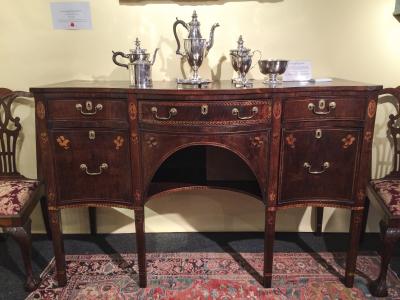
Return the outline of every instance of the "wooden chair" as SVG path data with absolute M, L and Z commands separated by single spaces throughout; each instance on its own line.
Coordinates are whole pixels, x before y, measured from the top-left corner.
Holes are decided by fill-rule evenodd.
M 49 236 L 50 232 L 47 211 L 46 199 L 44 196 L 44 189 L 42 184 L 36 180 L 27 179 L 17 171 L 16 164 L 16 158 L 17 140 L 21 129 L 20 118 L 12 116 L 12 110 L 11 106 L 14 100 L 18 97 L 32 97 L 30 93 L 22 92 L 13 92 L 7 89 L 0 88 L 0 226 L 16 240 L 21 250 L 27 277 L 25 285 L 25 290 L 32 291 L 37 287 L 38 282 L 33 276 L 31 260 L 31 222 L 30 215 L 39 200 L 41 201 L 41 206 L 47 233 Z
M 382 258 L 381 263 L 381 269 L 378 278 L 370 284 L 370 291 L 373 296 L 378 297 L 382 297 L 387 296 L 387 291 L 386 278 L 389 264 L 394 248 L 396 242 L 400 237 L 400 167 L 399 163 L 400 151 L 399 145 L 400 139 L 400 115 L 399 111 L 400 97 L 400 87 L 395 88 L 388 88 L 381 91 L 380 95 L 393 95 L 396 109 L 396 114 L 390 114 L 388 124 L 388 136 L 390 141 L 393 145 L 394 153 L 392 164 L 392 171 L 387 175 L 380 179 L 371 180 L 367 188 L 367 197 L 371 200 L 375 200 L 382 208 L 384 212 L 384 218 L 380 221 L 380 225 L 382 244 L 382 248 L 380 253 Z

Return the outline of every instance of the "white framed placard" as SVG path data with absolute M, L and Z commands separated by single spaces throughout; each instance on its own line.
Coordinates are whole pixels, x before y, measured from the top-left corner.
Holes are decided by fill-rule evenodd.
M 284 74 L 283 75 L 283 81 L 307 81 L 311 79 L 312 79 L 312 73 L 311 62 L 307 60 L 290 60 L 288 63 L 287 68 Z
M 70 30 L 88 29 L 92 29 L 92 24 L 90 8 L 90 2 L 51 2 L 50 5 L 53 23 L 53 29 Z

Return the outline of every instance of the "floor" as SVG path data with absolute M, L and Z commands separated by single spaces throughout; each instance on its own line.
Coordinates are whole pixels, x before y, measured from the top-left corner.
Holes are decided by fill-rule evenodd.
M 263 233 L 240 233 L 168 233 L 146 234 L 148 252 L 160 251 L 165 252 L 207 252 L 263 252 Z M 24 271 L 20 257 L 19 249 L 14 241 L 7 236 L 0 234 L 0 299 L 24 299 L 27 294 L 23 289 Z M 120 253 L 135 252 L 135 245 L 134 234 L 100 234 L 96 235 L 65 235 L 64 239 L 65 245 L 66 254 L 110 253 L 118 252 Z M 347 247 L 347 234 L 335 233 L 326 233 L 320 236 L 316 236 L 312 233 L 277 233 L 274 251 L 279 252 L 345 251 Z M 45 235 L 33 235 L 33 263 L 34 273 L 38 275 L 53 256 L 51 243 Z M 377 251 L 380 243 L 378 234 L 366 234 L 364 240 L 360 246 L 360 251 Z M 400 248 L 397 251 L 391 265 L 394 271 L 400 274 Z

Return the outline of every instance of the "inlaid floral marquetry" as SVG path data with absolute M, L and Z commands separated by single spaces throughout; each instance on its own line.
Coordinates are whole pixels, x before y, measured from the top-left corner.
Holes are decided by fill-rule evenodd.
M 124 141 L 123 137 L 119 136 L 118 136 L 114 139 L 115 149 L 118 150 L 123 146 L 124 142 Z
M 46 145 L 48 142 L 48 137 L 46 132 L 42 132 L 40 135 L 41 144 L 44 145 Z
M 377 106 L 377 104 L 375 100 L 371 100 L 368 105 L 368 117 L 371 118 L 375 115 Z
M 58 145 L 66 150 L 68 150 L 70 147 L 70 140 L 66 138 L 63 136 L 59 136 L 59 138 L 58 136 L 56 140 L 58 144 Z
M 44 105 L 42 101 L 38 101 L 36 107 L 36 113 L 39 119 L 43 120 L 45 117 L 45 109 Z
M 275 102 L 273 106 L 273 114 L 275 119 L 279 119 L 281 116 L 282 109 L 281 104 L 280 102 Z
M 263 141 L 262 137 L 258 136 L 254 137 L 251 137 L 250 139 L 250 143 L 251 147 L 255 148 L 259 148 L 263 145 L 264 141 Z
M 286 142 L 289 147 L 293 149 L 295 148 L 295 145 L 296 139 L 293 134 L 288 134 L 290 135 L 286 136 Z
M 353 135 L 349 134 L 344 138 L 342 139 L 342 143 L 343 143 L 342 147 L 345 149 L 349 148 L 354 142 L 355 141 L 355 137 Z
M 148 137 L 146 140 L 146 144 L 147 144 L 149 148 L 157 147 L 158 145 L 158 143 L 155 137 L 151 136 L 152 137 Z
M 137 109 L 135 104 L 134 103 L 130 103 L 129 106 L 129 116 L 131 120 L 135 120 L 137 116 Z
M 137 144 L 138 142 L 138 135 L 135 133 L 131 133 L 131 134 L 130 138 L 132 143 Z
M 371 143 L 372 137 L 372 133 L 371 131 L 367 131 L 364 136 L 364 140 L 369 143 L 370 141 Z

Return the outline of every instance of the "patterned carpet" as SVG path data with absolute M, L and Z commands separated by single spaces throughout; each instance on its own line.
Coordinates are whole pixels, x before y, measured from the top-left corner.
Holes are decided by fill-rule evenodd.
M 345 253 L 274 253 L 273 289 L 265 289 L 260 286 L 263 257 L 261 253 L 151 253 L 147 255 L 148 287 L 144 289 L 138 288 L 136 254 L 94 255 L 66 255 L 68 283 L 65 288 L 57 288 L 54 277 L 55 265 L 53 259 L 42 274 L 42 282 L 39 288 L 28 296 L 27 299 L 140 299 L 283 299 L 311 299 L 315 300 L 342 299 L 371 299 L 367 286 L 368 282 L 377 276 L 379 269 L 379 257 L 374 255 L 360 255 L 357 262 L 357 272 L 354 288 L 348 290 L 339 280 L 344 275 Z M 400 299 L 400 281 L 392 271 L 388 274 L 389 299 Z

